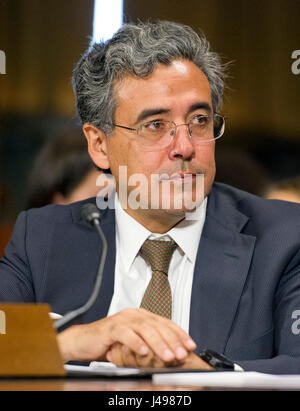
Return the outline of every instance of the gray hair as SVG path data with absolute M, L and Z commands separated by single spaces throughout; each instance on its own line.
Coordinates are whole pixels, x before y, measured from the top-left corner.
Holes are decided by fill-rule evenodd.
M 177 23 L 165 21 L 158 21 L 134 24 L 124 24 L 111 39 L 103 43 L 95 43 L 82 57 L 75 67 L 73 74 L 73 86 L 76 97 L 77 111 L 83 123 L 91 123 L 108 135 L 113 131 L 114 116 L 116 105 L 114 90 L 114 85 L 126 75 L 132 75 L 142 78 L 149 76 L 157 64 L 170 65 L 174 59 L 187 59 L 197 65 L 206 76 L 209 82 L 212 96 L 213 110 L 217 111 L 221 108 L 224 90 L 225 66 L 221 62 L 219 55 L 211 51 L 209 43 L 203 34 L 199 35 L 190 27 Z

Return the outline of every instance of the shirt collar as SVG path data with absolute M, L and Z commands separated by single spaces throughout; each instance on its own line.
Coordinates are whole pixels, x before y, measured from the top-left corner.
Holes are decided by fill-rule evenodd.
M 207 196 L 195 212 L 189 213 L 189 219 L 185 219 L 183 220 L 168 232 L 169 236 L 173 239 L 187 256 L 191 262 L 195 263 L 197 255 L 200 240 L 203 229 L 204 224 L 206 215 L 207 201 Z
M 123 261 L 124 266 L 127 271 L 129 270 L 141 247 L 145 241 L 152 233 L 139 223 L 133 218 L 122 208 L 116 192 L 115 199 L 116 230 L 117 249 Z
M 128 214 L 121 206 L 117 195 L 116 193 L 115 199 L 116 233 L 118 250 L 124 262 L 125 267 L 127 271 L 129 270 L 145 240 L 149 238 L 165 239 L 166 235 L 173 239 L 192 262 L 195 263 L 199 244 L 205 220 L 207 203 L 207 198 L 205 198 L 202 204 L 195 212 L 189 213 L 190 219 L 185 219 L 166 233 L 162 234 L 154 234 L 148 230 Z

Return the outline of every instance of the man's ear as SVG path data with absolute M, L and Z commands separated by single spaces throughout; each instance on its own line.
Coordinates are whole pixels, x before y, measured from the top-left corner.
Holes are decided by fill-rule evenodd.
M 110 166 L 107 154 L 107 137 L 103 132 L 93 125 L 89 123 L 85 123 L 83 126 L 83 131 L 87 140 L 88 144 L 88 150 L 89 154 L 93 161 L 95 165 L 104 170 L 109 169 Z

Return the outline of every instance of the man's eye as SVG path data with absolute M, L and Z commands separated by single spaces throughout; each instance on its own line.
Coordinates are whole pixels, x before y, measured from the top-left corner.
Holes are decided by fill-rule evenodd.
M 192 123 L 192 124 L 199 125 L 206 125 L 208 122 L 208 117 L 203 115 L 198 115 L 194 117 L 193 116 Z
M 148 123 L 143 126 L 145 130 L 154 131 L 163 129 L 164 125 L 164 123 L 162 121 L 156 120 Z

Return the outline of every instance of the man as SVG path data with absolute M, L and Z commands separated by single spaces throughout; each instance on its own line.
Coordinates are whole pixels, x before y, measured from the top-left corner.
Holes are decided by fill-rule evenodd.
M 215 141 L 224 132 L 224 118 L 219 114 L 224 86 L 224 70 L 217 55 L 210 51 L 207 41 L 188 27 L 170 22 L 125 25 L 108 43 L 95 45 L 82 58 L 74 72 L 74 86 L 77 98 L 77 106 L 92 159 L 100 169 L 110 169 L 116 181 L 115 210 L 107 209 L 102 212 L 101 225 L 109 244 L 109 248 L 101 291 L 93 307 L 77 320 L 77 324 L 60 333 L 58 340 L 64 361 L 106 359 L 121 365 L 178 365 L 208 369 L 212 366 L 199 352 L 207 348 L 226 355 L 230 360 L 244 369 L 276 373 L 300 373 L 300 345 L 294 322 L 300 303 L 300 211 L 298 206 L 283 202 L 268 201 L 225 185 L 213 183 L 215 174 Z M 64 207 L 53 206 L 20 214 L 13 237 L 0 264 L 0 301 L 48 302 L 56 313 L 63 314 L 82 305 L 90 296 L 102 249 L 97 233 L 80 218 L 82 203 Z M 135 188 L 130 184 L 130 177 L 144 176 L 148 185 L 140 184 L 139 207 L 123 198 L 127 189 L 127 199 L 132 200 Z M 192 211 L 184 202 L 178 207 L 179 185 L 187 186 L 194 206 Z M 151 201 L 153 179 L 155 175 L 164 176 L 158 180 L 158 200 L 153 208 Z M 160 195 L 164 194 L 163 182 L 170 183 L 169 207 L 164 207 Z M 199 200 L 198 175 L 203 175 L 203 198 Z M 189 211 L 198 215 L 192 220 L 186 217 Z

